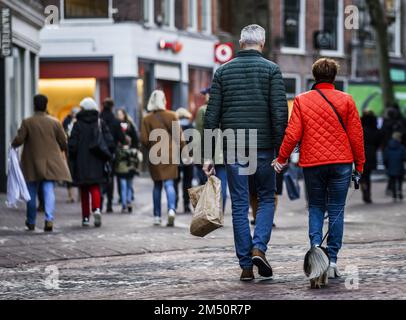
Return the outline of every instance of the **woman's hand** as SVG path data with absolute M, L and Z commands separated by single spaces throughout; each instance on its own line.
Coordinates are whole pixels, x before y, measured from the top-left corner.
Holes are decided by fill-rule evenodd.
M 288 162 L 287 160 L 285 164 L 283 164 L 279 163 L 277 159 L 276 159 L 272 162 L 272 166 L 277 173 L 279 174 L 288 166 Z

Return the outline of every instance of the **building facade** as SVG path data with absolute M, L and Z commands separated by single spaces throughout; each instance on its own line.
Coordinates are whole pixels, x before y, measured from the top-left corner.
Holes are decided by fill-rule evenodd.
M 30 0 L 0 0 L 2 41 L 2 51 L 0 55 L 0 158 L 0 192 L 6 192 L 7 155 L 10 141 L 13 139 L 22 120 L 32 114 L 32 97 L 37 91 L 38 67 L 40 44 L 40 30 L 44 23 L 43 10 L 40 1 Z M 7 29 L 7 38 L 11 37 L 5 41 L 5 29 Z M 11 28 L 7 27 L 10 23 Z
M 272 60 L 279 64 L 285 78 L 287 93 L 290 100 L 296 95 L 310 89 L 313 83 L 311 71 L 313 62 L 320 57 L 330 57 L 335 59 L 342 65 L 336 84 L 336 88 L 352 93 L 361 109 L 368 100 L 368 106 L 381 115 L 383 108 L 380 96 L 378 57 L 375 32 L 369 22 L 369 14 L 364 0 L 258 0 L 254 4 L 250 1 L 219 0 L 219 33 L 222 38 L 229 39 L 237 45 L 241 28 L 249 23 L 258 23 L 264 26 L 268 32 L 268 41 L 265 54 Z M 404 92 L 406 91 L 406 40 L 406 0 L 383 0 L 391 24 L 388 28 L 392 78 L 396 85 L 397 98 L 406 112 L 406 101 Z M 350 6 L 356 6 L 359 13 L 359 29 L 345 27 L 345 21 L 353 12 Z M 374 99 L 370 100 L 371 95 L 377 95 Z M 365 38 L 363 42 L 359 40 Z
M 185 107 L 194 111 L 202 102 L 199 91 L 209 85 L 216 65 L 214 58 L 214 46 L 218 39 L 213 35 L 216 28 L 217 1 L 212 0 L 53 0 L 42 2 L 52 13 L 57 12 L 58 19 L 45 27 L 41 33 L 40 89 L 55 98 L 49 110 L 56 116 L 62 119 L 79 101 L 82 96 L 93 95 L 99 103 L 108 96 L 114 97 L 117 106 L 126 108 L 132 116 L 139 120 L 147 104 L 149 96 L 154 89 L 162 89 L 166 94 L 169 109 Z

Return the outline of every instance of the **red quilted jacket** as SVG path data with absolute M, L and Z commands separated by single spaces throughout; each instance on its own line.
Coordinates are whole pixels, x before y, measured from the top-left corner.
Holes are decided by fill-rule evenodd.
M 279 155 L 278 161 L 281 163 L 286 163 L 297 144 L 301 142 L 300 153 L 300 160 L 299 165 L 302 167 L 311 167 L 332 164 L 340 164 L 355 163 L 358 171 L 363 172 L 365 161 L 364 144 L 363 131 L 360 118 L 354 101 L 351 96 L 335 89 L 333 84 L 321 83 L 315 86 L 322 91 L 335 107 L 343 120 L 346 127 L 347 135 L 332 108 L 317 91 L 310 91 L 300 95 L 295 99 L 293 111 Z

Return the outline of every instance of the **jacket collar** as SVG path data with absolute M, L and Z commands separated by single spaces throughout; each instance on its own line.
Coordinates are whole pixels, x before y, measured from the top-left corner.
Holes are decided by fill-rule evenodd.
M 324 89 L 335 90 L 335 85 L 330 83 L 324 82 L 318 82 L 320 83 L 315 83 L 312 88 L 312 90 L 319 89 Z
M 242 50 L 237 53 L 237 57 L 254 56 L 258 56 L 262 57 L 262 56 L 261 52 L 260 52 L 256 50 Z
M 39 116 L 45 116 L 48 114 L 46 112 L 40 111 L 36 111 L 35 110 L 34 115 Z

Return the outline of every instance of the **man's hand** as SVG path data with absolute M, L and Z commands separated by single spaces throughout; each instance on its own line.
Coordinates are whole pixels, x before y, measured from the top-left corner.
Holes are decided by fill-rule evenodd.
M 275 159 L 272 163 L 272 167 L 274 167 L 274 169 L 279 175 L 288 165 L 288 161 L 284 164 L 279 163 L 277 159 Z
M 209 178 L 214 175 L 216 174 L 216 173 L 213 161 L 209 161 L 205 161 L 205 162 L 203 166 L 203 170 L 207 177 Z

